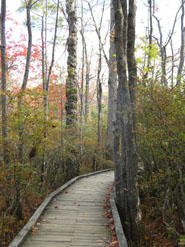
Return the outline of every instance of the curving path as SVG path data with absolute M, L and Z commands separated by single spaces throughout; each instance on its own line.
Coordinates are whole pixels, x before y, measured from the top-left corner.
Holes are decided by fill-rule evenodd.
M 102 246 L 106 247 L 110 246 L 111 237 L 111 233 L 108 226 L 108 221 L 107 217 L 103 215 L 105 211 L 104 207 L 105 203 L 104 199 L 106 195 L 108 186 L 109 187 L 113 182 L 114 171 L 110 171 L 87 177 L 81 178 L 71 185 L 61 193 L 49 204 L 34 228 L 33 228 L 31 233 L 27 236 L 21 247 L 86 247 Z

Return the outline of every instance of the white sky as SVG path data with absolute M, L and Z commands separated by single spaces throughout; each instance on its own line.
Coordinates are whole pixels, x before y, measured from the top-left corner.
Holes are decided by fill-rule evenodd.
M 162 27 L 163 27 L 164 41 L 172 27 L 177 10 L 179 8 L 181 0 L 155 0 L 156 4 L 160 5 L 159 6 L 158 10 L 156 10 L 156 14 L 159 19 L 160 19 Z M 137 15 L 136 32 L 138 37 L 144 36 L 146 33 L 147 19 L 148 15 L 147 8 L 145 7 L 148 1 L 149 0 L 137 0 Z M 7 11 L 11 12 L 12 14 L 13 19 L 19 22 L 20 22 L 20 26 L 13 29 L 13 35 L 16 40 L 16 37 L 19 38 L 19 33 L 20 29 L 25 29 L 22 25 L 23 20 L 25 20 L 26 13 L 25 12 L 21 13 L 16 12 L 16 11 L 20 5 L 21 0 L 7 0 Z M 174 41 L 175 47 L 179 47 L 180 43 L 180 25 L 179 20 L 176 25 L 177 29 L 176 28 L 177 32 L 173 39 Z M 159 37 L 158 32 L 158 31 L 155 26 L 154 36 Z M 34 29 L 34 37 L 37 36 Z M 94 36 L 93 38 L 93 42 L 90 43 L 94 43 Z M 153 20 L 154 25 L 155 24 L 155 20 Z M 180 12 L 179 17 L 179 19 L 181 14 Z M 96 35 L 95 33 L 92 35 Z
M 173 24 L 174 18 L 181 1 L 179 0 L 156 0 L 156 5 L 160 6 L 159 7 L 157 12 L 156 10 L 156 14 L 161 21 L 162 26 L 164 27 L 163 30 L 165 34 L 165 32 L 167 33 L 171 28 Z M 147 0 L 137 0 L 137 26 L 136 24 L 137 30 L 137 35 L 142 36 L 145 29 L 147 19 L 147 15 L 148 15 L 146 7 L 143 6 L 147 4 Z M 13 18 L 19 20 L 20 20 L 25 17 L 25 13 L 21 13 L 21 14 L 16 12 L 17 9 L 20 5 L 20 0 L 7 0 L 7 10 L 9 11 L 13 14 Z M 179 25 L 179 23 L 177 23 L 177 28 Z
M 156 15 L 158 18 L 160 20 L 164 37 L 172 28 L 176 13 L 180 6 L 180 0 L 156 0 L 156 6 L 158 6 L 158 8 L 156 10 Z M 139 32 L 143 33 L 145 29 L 147 21 L 148 14 L 146 6 L 147 0 L 137 0 L 137 23 L 136 25 L 137 33 L 140 37 L 141 36 L 143 35 Z M 180 27 L 179 20 L 176 24 L 177 30 L 180 31 Z M 158 31 L 155 27 L 155 31 L 154 35 L 156 36 L 158 35 Z M 156 22 L 153 18 L 153 23 L 154 27 L 156 24 Z M 182 13 L 179 13 L 179 19 L 181 14 Z

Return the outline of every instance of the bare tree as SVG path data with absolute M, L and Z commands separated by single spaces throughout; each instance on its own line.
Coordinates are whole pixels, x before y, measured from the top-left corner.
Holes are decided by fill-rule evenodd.
M 86 49 L 85 45 L 84 30 L 84 21 L 83 17 L 84 19 L 83 1 L 81 0 L 81 28 L 80 32 L 82 37 L 82 50 L 81 73 L 81 79 L 80 96 L 80 140 L 82 137 L 82 125 L 83 119 L 84 103 L 84 84 L 85 74 L 84 76 L 85 70 L 85 47 Z
M 185 48 L 185 35 L 184 18 L 185 11 L 184 8 L 184 0 L 181 0 L 181 7 L 182 11 L 181 18 L 181 39 L 180 56 L 180 60 L 177 73 L 177 85 L 179 85 L 181 83 L 182 75 L 184 64 L 184 58 L 185 54 L 184 56 Z
M 183 60 L 184 54 L 183 56 L 184 50 L 184 40 L 183 21 L 184 16 L 183 9 L 183 0 L 182 3 L 177 12 L 175 16 L 175 17 L 171 31 L 169 33 L 167 38 L 165 42 L 164 41 L 163 33 L 160 21 L 158 17 L 154 14 L 153 15 L 153 16 L 157 22 L 157 25 L 159 33 L 159 39 L 155 37 L 154 37 L 157 42 L 158 46 L 160 50 L 161 62 L 161 73 L 162 71 L 161 80 L 161 84 L 165 86 L 168 84 L 166 76 L 167 76 L 167 47 L 168 45 L 171 41 L 174 33 L 178 15 L 180 11 L 181 7 L 182 8 L 181 25 L 181 48 L 180 61 L 178 71 L 178 78 L 180 79 L 181 75 L 180 77 L 182 71 L 181 70 L 183 67 Z
M 79 32 L 81 33 L 82 38 L 83 52 L 84 66 L 83 70 L 85 74 L 83 79 L 85 82 L 83 84 L 85 83 L 85 96 L 84 109 L 85 119 L 85 123 L 87 123 L 89 110 L 89 84 L 91 79 L 90 75 L 91 59 L 91 54 L 89 58 L 87 48 L 87 43 L 85 39 L 84 32 L 84 31 Z
M 25 123 L 22 118 L 21 114 L 22 102 L 22 98 L 25 90 L 27 86 L 30 68 L 31 55 L 32 43 L 32 37 L 31 18 L 31 7 L 39 1 L 28 0 L 30 1 L 25 1 L 26 7 L 26 18 L 27 22 L 26 22 L 28 34 L 28 42 L 27 49 L 26 62 L 24 74 L 23 81 L 21 88 L 21 91 L 18 100 L 18 108 L 20 124 L 19 129 L 19 137 L 18 150 L 18 154 L 19 162 L 22 163 L 23 161 L 23 141 L 24 127 Z M 19 176 L 18 176 L 15 182 L 16 195 L 16 199 L 13 206 L 16 215 L 18 219 L 22 219 L 23 218 L 21 201 L 20 180 Z
M 150 68 L 151 62 L 151 52 L 153 40 L 153 15 L 155 7 L 155 1 L 153 0 L 148 0 L 149 17 L 149 39 L 148 37 L 149 41 L 149 51 L 147 55 L 148 55 L 147 60 L 147 67 Z
M 47 51 L 47 23 L 48 3 L 46 0 L 45 7 L 46 10 L 44 15 L 42 18 L 42 27 L 41 31 L 42 47 L 42 72 L 43 90 L 44 94 L 43 98 L 44 104 L 44 125 L 46 125 L 46 124 L 48 120 L 48 96 L 50 81 L 50 79 L 53 67 L 55 60 L 55 52 L 57 36 L 58 25 L 59 17 L 59 0 L 57 2 L 56 14 L 55 25 L 53 40 L 52 47 L 52 54 L 51 61 L 49 66 L 49 70 L 48 71 Z M 43 148 L 43 152 L 41 170 L 41 182 L 45 181 L 44 180 L 44 175 L 46 164 L 46 155 L 45 151 L 46 147 L 44 142 Z M 47 139 L 47 132 L 44 126 L 43 134 L 45 139 L 46 137 Z
M 25 71 L 24 73 L 23 82 L 21 88 L 21 93 L 18 100 L 18 107 L 19 117 L 21 121 L 21 114 L 20 114 L 22 106 L 22 101 L 23 91 L 26 89 L 29 75 L 30 65 L 31 57 L 32 41 L 32 37 L 31 18 L 31 9 L 33 5 L 32 4 L 32 0 L 29 0 L 27 3 L 25 0 L 26 6 L 26 17 L 27 21 L 26 26 L 27 24 L 28 38 L 27 52 L 26 59 Z M 19 161 L 22 162 L 23 156 L 23 138 L 24 128 L 24 124 L 21 123 L 19 129 L 19 138 L 18 153 Z
M 102 40 L 101 33 L 103 18 L 104 17 L 105 5 L 106 1 L 104 0 L 103 3 L 102 11 L 101 13 L 99 25 L 97 25 L 94 15 L 93 10 L 91 4 L 87 1 L 91 15 L 95 29 L 98 38 L 99 44 L 99 48 L 98 61 L 97 80 L 97 95 L 98 113 L 98 126 L 97 135 L 98 143 L 100 143 L 101 139 L 101 128 L 102 102 L 102 84 L 101 80 L 102 62 L 102 52 L 103 54 L 107 65 L 109 65 L 109 62 L 107 56 L 105 52 L 104 47 Z
M 86 80 L 85 91 L 85 123 L 87 123 L 89 111 L 89 84 L 91 79 L 90 76 L 90 69 L 91 65 L 90 58 L 88 58 L 87 47 L 87 45 L 85 39 L 84 40 L 84 45 L 85 55 L 86 71 L 85 82 Z
M 98 111 L 98 123 L 97 136 L 97 140 L 99 144 L 101 140 L 101 123 L 102 107 L 102 83 L 101 78 L 102 62 L 102 51 L 100 43 L 99 46 L 99 50 L 98 63 L 97 80 L 96 87 L 97 85 L 97 95 Z

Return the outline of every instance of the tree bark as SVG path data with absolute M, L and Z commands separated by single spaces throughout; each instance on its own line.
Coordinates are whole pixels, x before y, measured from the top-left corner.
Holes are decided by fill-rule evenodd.
M 27 28 L 28 34 L 28 44 L 27 49 L 26 62 L 24 74 L 23 81 L 20 94 L 18 98 L 18 108 L 20 124 L 19 129 L 19 136 L 18 153 L 19 164 L 23 163 L 23 141 L 24 127 L 24 123 L 22 123 L 22 118 L 21 114 L 22 102 L 23 93 L 25 90 L 26 89 L 29 75 L 30 65 L 31 57 L 32 41 L 32 37 L 31 18 L 31 14 L 32 0 L 30 0 L 27 2 L 26 9 Z M 16 179 L 15 185 L 16 191 L 16 199 L 14 207 L 15 209 L 16 215 L 19 220 L 23 219 L 22 207 L 21 203 L 20 186 L 20 180 L 19 175 Z
M 151 51 L 152 47 L 153 31 L 153 25 L 152 12 L 152 8 L 155 6 L 152 6 L 152 0 L 148 0 L 149 8 L 149 49 L 147 61 L 147 67 L 150 68 L 151 62 Z
M 85 122 L 86 124 L 88 120 L 89 110 L 89 90 L 90 74 L 90 62 L 88 58 L 87 50 L 87 46 L 84 38 L 85 52 L 85 56 L 86 70 L 85 83 L 86 81 L 85 90 Z
M 69 126 L 75 126 L 77 121 L 77 75 L 76 71 L 77 65 L 77 26 L 76 5 L 76 1 L 74 0 L 66 0 L 66 10 L 68 17 L 67 19 L 69 28 L 69 35 L 67 41 L 68 53 L 67 68 L 68 74 L 66 82 L 66 102 L 65 106 L 66 114 L 66 125 Z
M 45 126 L 47 122 L 48 120 L 48 96 L 50 81 L 50 79 L 53 67 L 55 60 L 55 51 L 57 36 L 58 25 L 59 13 L 59 0 L 57 2 L 57 3 L 55 26 L 53 41 L 52 50 L 52 55 L 51 62 L 49 67 L 49 71 L 47 71 L 47 66 L 46 68 L 47 60 L 47 50 L 46 46 L 47 38 L 47 10 L 48 8 L 46 0 L 46 6 L 45 23 L 45 27 L 44 24 L 44 18 L 42 18 L 42 28 L 41 32 L 42 46 L 42 74 L 43 88 L 44 94 L 43 98 L 44 104 L 44 124 Z M 46 164 L 46 153 L 45 151 L 46 147 L 44 142 L 43 147 L 43 152 L 41 170 L 41 181 L 43 184 L 44 180 L 44 175 Z M 44 139 L 45 138 L 47 138 L 47 132 L 45 127 L 44 125 L 43 132 Z M 44 39 L 44 26 L 45 28 L 45 42 Z
M 83 46 L 84 52 L 84 60 L 85 66 L 84 70 L 85 74 L 85 101 L 84 108 L 85 118 L 85 122 L 86 124 L 88 120 L 89 106 L 89 90 L 90 74 L 90 58 L 88 58 L 87 46 L 86 41 L 84 36 L 84 32 L 81 32 Z
M 72 143 L 76 135 L 77 117 L 77 61 L 77 23 L 76 4 L 76 0 L 66 0 L 66 8 L 68 25 L 69 29 L 69 33 L 67 41 L 68 54 L 67 65 L 67 69 L 68 75 L 66 81 L 66 102 L 65 106 L 66 116 L 66 127 L 72 129 L 71 141 Z M 76 158 L 77 154 L 77 151 L 74 145 L 72 145 L 68 147 L 68 156 L 66 160 L 66 180 L 68 180 L 79 174 L 79 163 L 78 163 Z
M 115 185 L 116 199 L 124 230 L 128 239 L 131 243 L 131 246 L 136 246 L 140 235 L 140 221 L 139 198 L 137 187 L 137 155 L 135 133 L 134 113 L 135 95 L 135 81 L 136 73 L 134 53 L 135 31 L 135 0 L 129 0 L 129 11 L 127 5 L 127 1 L 123 0 L 113 0 L 115 15 L 115 38 L 117 59 L 118 77 L 117 107 L 116 116 L 116 124 L 114 134 L 114 148 L 115 170 Z M 127 67 L 128 65 L 129 81 L 129 86 L 127 79 Z M 131 32 L 131 34 L 127 33 Z
M 22 96 L 23 98 L 22 92 L 26 89 L 28 80 L 30 65 L 31 58 L 32 40 L 32 36 L 31 19 L 31 15 L 30 15 L 32 4 L 32 0 L 29 0 L 26 6 L 26 12 L 27 24 L 28 38 L 28 42 L 26 60 L 25 70 L 24 74 L 23 81 L 21 88 L 21 94 L 19 95 L 18 102 L 18 108 L 19 116 L 21 111 L 22 105 Z M 24 126 L 21 122 L 19 129 L 19 138 L 18 153 L 19 161 L 22 162 L 23 158 L 23 140 Z M 21 116 L 18 117 L 21 119 Z
M 98 112 L 98 123 L 97 136 L 97 140 L 99 144 L 101 141 L 101 127 L 102 105 L 102 84 L 100 76 L 102 68 L 102 50 L 100 44 L 99 45 L 99 55 L 98 60 L 99 60 L 98 64 L 97 79 L 97 96 Z
M 167 59 L 166 50 L 166 45 L 163 44 L 163 34 L 161 29 L 161 25 L 159 20 L 155 15 L 154 18 L 155 18 L 157 22 L 158 28 L 160 39 L 159 41 L 157 40 L 158 45 L 160 50 L 161 62 L 161 74 L 162 72 L 161 79 L 161 83 L 163 86 L 167 86 L 167 82 L 166 75 L 167 75 L 166 68 Z
M 2 117 L 2 124 L 1 131 L 2 135 L 3 153 L 3 159 L 5 164 L 9 163 L 8 162 L 8 150 L 7 139 L 8 135 L 7 126 L 7 98 L 6 94 L 7 90 L 6 73 L 7 73 L 6 56 L 6 39 L 5 28 L 6 8 L 6 0 L 1 0 L 1 18 L 0 16 L 1 24 L 0 22 L 1 26 L 1 97 Z
M 23 81 L 22 85 L 21 90 L 25 90 L 26 89 L 29 73 L 30 64 L 31 56 L 32 41 L 32 37 L 31 20 L 31 15 L 30 15 L 32 4 L 32 0 L 29 0 L 26 7 L 27 24 L 28 38 L 28 46 L 26 59 L 26 63 L 24 75 Z
M 182 4 L 181 6 L 182 10 L 181 21 L 181 41 L 180 56 L 180 60 L 177 73 L 177 84 L 178 86 L 181 82 L 182 76 L 184 75 L 182 75 L 184 64 L 184 60 L 185 54 L 184 56 L 185 48 L 185 35 L 184 18 L 185 11 L 184 8 L 184 0 L 181 0 Z
M 107 139 L 106 143 L 107 149 L 112 155 L 113 153 L 113 130 L 114 125 L 113 124 L 115 120 L 116 105 L 117 87 L 117 71 L 116 58 L 115 39 L 115 30 L 114 25 L 115 27 L 114 9 L 112 5 L 112 0 L 111 0 L 110 11 L 110 40 L 109 59 L 109 71 L 108 90 L 108 109 L 107 128 Z

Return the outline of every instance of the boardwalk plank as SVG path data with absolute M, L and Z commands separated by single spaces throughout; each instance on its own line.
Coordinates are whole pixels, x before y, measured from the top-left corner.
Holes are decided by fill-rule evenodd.
M 111 232 L 108 226 L 108 220 L 103 214 L 105 210 L 104 208 L 107 189 L 113 182 L 113 171 L 103 173 L 89 177 L 83 178 L 77 181 L 54 198 L 50 203 L 36 225 L 37 231 L 33 234 L 29 234 L 21 246 L 22 247 L 88 247 L 101 246 L 106 247 L 110 246 L 111 236 Z

